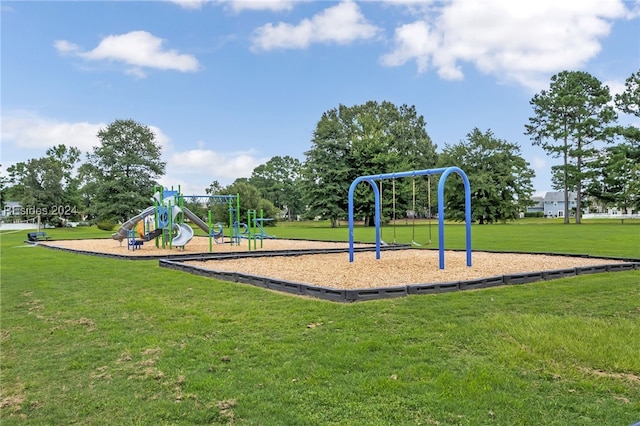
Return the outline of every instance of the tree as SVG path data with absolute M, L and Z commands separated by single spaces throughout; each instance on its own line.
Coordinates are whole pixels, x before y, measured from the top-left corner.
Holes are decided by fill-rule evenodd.
M 609 207 L 620 207 L 625 213 L 629 209 L 640 210 L 640 128 L 633 125 L 616 127 L 616 134 L 624 140 L 613 146 L 607 147 L 600 152 L 594 162 L 594 168 L 598 173 L 587 188 L 587 193 Z M 626 79 L 624 92 L 615 96 L 615 106 L 623 114 L 631 115 L 636 118 L 640 118 L 640 70 Z
M 68 220 L 77 217 L 79 210 L 78 181 L 75 175 L 75 168 L 80 158 L 80 152 L 77 148 L 58 145 L 47 150 L 44 157 L 17 163 L 8 168 L 9 182 L 13 185 L 11 189 L 12 195 L 18 198 L 26 216 L 35 216 L 39 215 L 42 221 L 55 225 L 61 225 L 63 220 Z
M 626 176 L 628 180 L 628 184 L 624 190 L 620 194 L 624 204 L 630 206 L 637 212 L 640 208 L 640 128 L 633 125 L 629 125 L 618 130 L 619 134 L 625 139 L 625 143 L 621 144 L 620 150 L 623 155 L 620 161 L 620 176 L 623 180 Z M 615 96 L 615 103 L 618 110 L 625 114 L 630 115 L 640 120 L 640 70 L 628 77 L 625 83 L 625 91 Z
M 623 113 L 635 116 L 636 118 L 640 117 L 640 70 L 639 70 L 626 79 L 624 92 L 615 96 L 615 103 L 617 108 Z M 638 132 L 634 132 L 637 138 L 639 136 L 640 130 L 634 126 L 630 126 L 639 131 Z
M 337 226 L 338 219 L 346 215 L 349 185 L 358 176 L 429 168 L 436 164 L 435 146 L 426 132 L 424 118 L 417 114 L 414 106 L 396 107 L 393 103 L 369 101 L 365 104 L 349 107 L 342 105 L 323 114 L 314 131 L 311 149 L 305 153 L 306 157 L 303 175 L 303 188 L 309 214 L 331 220 L 332 226 Z M 374 224 L 373 192 L 364 184 L 356 189 L 355 202 L 355 214 L 366 219 L 369 224 Z M 403 211 L 408 207 L 411 182 L 398 183 L 398 210 Z
M 248 223 L 248 210 L 255 210 L 259 218 L 261 210 L 264 218 L 275 218 L 278 211 L 274 205 L 268 200 L 262 198 L 259 190 L 254 186 L 248 183 L 245 178 L 240 178 L 230 185 L 222 188 L 216 180 L 211 184 L 207 193 L 210 195 L 239 195 L 240 199 L 240 221 L 244 223 Z M 210 206 L 212 213 L 212 218 L 214 222 L 228 223 L 229 217 L 228 205 L 225 203 L 212 203 Z
M 165 162 L 161 161 L 161 148 L 152 130 L 147 127 L 130 119 L 128 120 L 116 120 L 105 129 L 101 129 L 97 135 L 101 142 L 100 146 L 94 148 L 88 156 L 86 171 L 92 178 L 87 180 L 93 183 L 95 191 L 94 201 L 95 211 L 99 218 L 118 221 L 124 221 L 142 209 L 150 205 L 157 179 L 165 173 Z
M 287 156 L 283 157 L 277 156 L 272 158 L 266 163 L 255 168 L 252 173 L 249 179 L 249 183 L 259 189 L 262 197 L 272 202 L 276 207 L 282 211 L 286 209 L 288 219 L 292 220 L 295 215 L 302 212 L 304 205 L 302 198 L 301 180 L 302 166 L 300 160 Z
M 217 195 L 222 194 L 222 191 L 224 188 L 220 183 L 219 181 L 215 180 L 205 189 L 206 194 L 211 195 Z
M 303 171 L 303 192 L 309 217 L 319 216 L 330 220 L 333 227 L 337 226 L 337 220 L 346 213 L 345 195 L 348 191 L 349 179 L 351 175 L 349 167 L 349 154 L 347 138 L 345 130 L 341 124 L 338 110 L 334 109 L 323 114 L 315 129 L 311 149 L 305 153 L 306 159 Z
M 9 180 L 6 176 L 2 175 L 0 175 L 0 210 L 4 210 L 6 201 L 8 200 L 6 198 L 7 194 L 7 186 L 9 182 Z
M 538 145 L 554 157 L 563 156 L 564 222 L 569 224 L 569 213 L 568 190 L 571 164 L 577 193 L 576 224 L 581 222 L 582 187 L 585 180 L 593 176 L 593 170 L 584 164 L 594 158 L 597 152 L 595 142 L 609 142 L 613 135 L 611 124 L 617 119 L 617 114 L 610 104 L 611 96 L 608 87 L 604 85 L 596 78 L 586 72 L 578 71 L 564 71 L 552 77 L 549 90 L 543 90 L 534 96 L 530 102 L 534 110 L 534 116 L 529 118 L 529 124 L 525 126 L 525 134 L 531 136 L 533 145 Z
M 629 209 L 638 209 L 640 195 L 640 153 L 638 149 L 634 150 L 631 144 L 622 143 L 608 148 L 602 151 L 599 156 L 599 176 L 591 182 L 587 189 L 588 194 L 606 206 L 621 208 L 623 213 L 627 213 Z
M 496 138 L 490 129 L 483 133 L 475 127 L 467 136 L 466 140 L 454 145 L 446 145 L 439 159 L 441 166 L 457 166 L 466 173 L 470 181 L 472 214 L 472 220 L 481 224 L 516 219 L 521 211 L 530 205 L 533 192 L 532 180 L 535 175 L 529 164 L 520 154 L 520 148 L 517 144 Z M 450 218 L 462 222 L 465 218 L 465 203 L 463 180 L 452 177 L 447 180 L 445 205 Z

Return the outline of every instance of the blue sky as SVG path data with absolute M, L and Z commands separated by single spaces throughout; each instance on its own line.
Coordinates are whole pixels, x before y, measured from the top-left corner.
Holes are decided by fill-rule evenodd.
M 563 70 L 584 70 L 594 75 L 617 93 L 624 88 L 624 80 L 640 68 L 640 2 L 611 0 L 571 1 L 452 0 L 448 1 L 204 1 L 140 1 L 1 2 L 1 73 L 1 154 L 2 172 L 13 163 L 43 156 L 47 148 L 62 143 L 79 147 L 85 153 L 98 143 L 96 132 L 116 119 L 132 119 L 152 127 L 162 145 L 168 173 L 160 181 L 167 186 L 181 186 L 185 194 L 201 194 L 214 179 L 225 185 L 240 177 L 249 177 L 252 170 L 272 157 L 289 155 L 303 160 L 321 113 L 341 105 L 356 105 L 372 100 L 414 105 L 427 122 L 427 132 L 439 148 L 461 141 L 474 127 L 521 146 L 522 154 L 536 171 L 534 186 L 537 192 L 551 190 L 550 167 L 559 161 L 548 156 L 522 133 L 532 111 L 529 102 L 533 95 L 548 87 L 550 76 Z

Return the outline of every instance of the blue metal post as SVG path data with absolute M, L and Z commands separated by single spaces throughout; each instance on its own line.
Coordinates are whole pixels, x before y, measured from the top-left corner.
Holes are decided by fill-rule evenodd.
M 349 231 L 349 254 L 350 262 L 354 262 L 354 237 L 353 233 L 354 223 L 353 195 L 357 184 L 364 181 L 368 182 L 372 187 L 374 191 L 374 200 L 375 206 L 374 210 L 375 218 L 375 225 L 376 229 L 375 233 L 376 237 L 376 259 L 380 259 L 380 215 L 381 211 L 380 204 L 380 198 L 379 189 L 375 182 L 375 177 L 371 176 L 362 176 L 353 181 L 349 189 L 348 203 L 349 217 L 348 215 Z

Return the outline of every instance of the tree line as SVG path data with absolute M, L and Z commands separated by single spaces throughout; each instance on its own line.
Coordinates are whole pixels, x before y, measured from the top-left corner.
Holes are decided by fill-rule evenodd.
M 472 220 L 482 224 L 514 219 L 532 203 L 534 170 L 522 155 L 519 144 L 498 138 L 491 130 L 472 129 L 459 143 L 444 145 L 440 153 L 426 131 L 426 120 L 413 106 L 397 106 L 390 102 L 369 101 L 364 104 L 351 106 L 340 105 L 323 113 L 317 124 L 303 162 L 289 156 L 276 156 L 253 170 L 250 177 L 238 179 L 226 187 L 214 180 L 205 191 L 208 195 L 240 194 L 242 213 L 249 209 L 263 211 L 264 216 L 287 220 L 316 218 L 328 220 L 335 226 L 347 215 L 347 192 L 352 181 L 359 176 L 452 166 L 460 167 L 468 176 L 471 184 Z M 533 144 L 541 146 L 550 156 L 562 158 L 562 164 L 553 168 L 553 188 L 564 191 L 566 202 L 569 190 L 578 193 L 575 221 L 579 224 L 584 195 L 605 205 L 637 210 L 640 206 L 640 127 L 618 124 L 618 113 L 640 118 L 640 70 L 627 78 L 624 93 L 612 96 L 608 87 L 586 72 L 564 71 L 552 77 L 549 88 L 535 95 L 530 102 L 533 112 L 523 130 Z M 83 160 L 77 148 L 60 145 L 50 148 L 43 157 L 12 165 L 0 182 L 0 202 L 13 199 L 42 213 L 42 220 L 59 226 L 66 219 L 77 220 L 122 222 L 149 205 L 157 180 L 166 173 L 161 147 L 150 127 L 129 119 L 115 121 L 97 133 L 99 143 Z M 431 216 L 437 211 L 436 182 L 426 177 L 381 182 L 383 220 Z M 444 201 L 448 219 L 464 220 L 463 181 L 453 174 L 447 181 Z M 355 215 L 368 223 L 374 223 L 373 192 L 363 184 L 355 189 Z M 203 217 L 210 208 L 216 221 L 227 222 L 227 205 L 203 205 L 200 200 L 187 200 L 187 206 Z M 71 217 L 61 217 L 49 208 L 55 205 L 72 206 Z M 564 216 L 567 224 L 571 213 L 567 209 Z

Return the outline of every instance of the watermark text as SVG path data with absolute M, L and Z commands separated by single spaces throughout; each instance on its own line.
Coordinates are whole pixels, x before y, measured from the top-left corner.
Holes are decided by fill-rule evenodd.
M 55 206 L 43 207 L 37 207 L 33 206 L 29 207 L 17 206 L 4 206 L 4 216 L 59 216 L 64 217 L 78 214 L 77 206 L 67 205 L 53 205 Z

